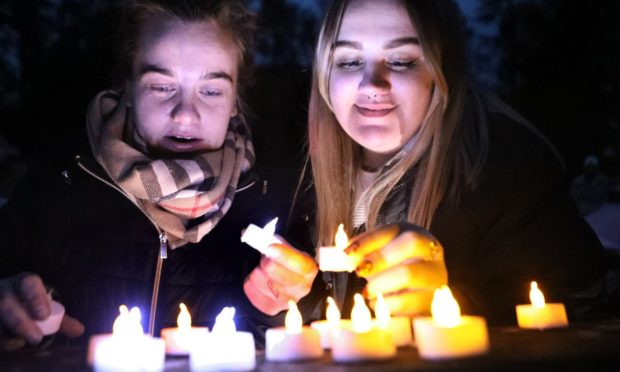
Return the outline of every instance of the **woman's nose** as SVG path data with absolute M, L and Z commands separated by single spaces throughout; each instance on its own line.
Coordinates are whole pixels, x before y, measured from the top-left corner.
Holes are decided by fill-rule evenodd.
M 364 70 L 363 76 L 358 88 L 358 93 L 368 99 L 376 99 L 383 95 L 387 94 L 391 88 L 387 68 L 381 64 L 377 63 L 378 64 L 368 64 Z
M 173 122 L 184 125 L 192 124 L 200 119 L 200 116 L 195 104 L 193 97 L 186 96 L 182 96 L 173 109 L 172 114 Z

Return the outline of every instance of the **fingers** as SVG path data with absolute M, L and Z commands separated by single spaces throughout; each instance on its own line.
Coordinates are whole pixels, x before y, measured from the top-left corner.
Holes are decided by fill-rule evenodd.
M 48 296 L 44 283 L 38 275 L 30 274 L 25 274 L 25 275 L 18 277 L 17 287 L 18 295 L 22 298 L 24 303 L 32 316 L 38 320 L 43 320 L 47 318 L 51 315 L 50 299 Z
M 284 300 L 281 298 L 280 289 L 267 277 L 259 266 L 252 271 L 244 283 L 244 291 L 250 302 L 258 309 L 264 313 L 272 316 L 287 308 L 287 303 L 288 299 Z
M 349 245 L 344 251 L 349 255 L 363 257 L 373 252 L 382 248 L 397 236 L 400 231 L 399 225 L 390 225 L 383 228 L 367 232 L 357 236 L 351 240 Z
M 392 293 L 396 293 L 407 290 L 433 290 L 447 283 L 447 271 L 443 261 L 416 261 L 401 264 L 386 270 L 374 276 L 367 278 L 368 282 L 366 287 L 367 297 L 372 299 L 376 298 L 378 293 L 382 293 L 386 297 Z
M 85 329 L 83 324 L 76 319 L 72 317 L 65 315 L 60 326 L 59 332 L 64 335 L 71 338 L 79 337 L 83 334 Z
M 358 266 L 356 271 L 359 276 L 364 277 L 371 276 L 403 262 L 410 260 L 417 260 L 430 261 L 439 260 L 443 261 L 443 248 L 437 240 L 425 234 L 421 234 L 417 232 L 408 231 L 401 234 L 393 240 L 386 244 L 382 249 L 376 250 L 366 255 Z
M 392 315 L 400 315 L 412 317 L 422 315 L 426 315 L 430 314 L 430 305 L 433 299 L 434 289 L 423 289 L 419 290 L 408 290 L 395 294 L 391 294 L 384 296 L 384 300 L 388 306 Z M 375 307 L 376 303 L 376 299 L 370 300 L 370 306 Z
M 15 294 L 4 289 L 0 295 L 0 321 L 4 327 L 15 333 L 16 336 L 24 339 L 31 344 L 37 344 L 42 340 L 43 336 L 42 332 L 36 325 L 29 314 Z
M 282 288 L 281 292 L 286 294 L 291 299 L 297 300 L 307 294 L 310 290 L 314 277 L 309 274 L 304 275 L 300 275 L 290 270 L 286 267 L 273 260 L 263 257 L 260 262 L 260 268 L 265 277 L 272 281 L 277 287 Z
M 279 244 L 271 244 L 267 250 L 266 254 L 267 258 L 276 262 L 286 268 L 291 272 L 313 280 L 318 272 L 318 267 L 314 259 L 307 254 L 285 244 Z

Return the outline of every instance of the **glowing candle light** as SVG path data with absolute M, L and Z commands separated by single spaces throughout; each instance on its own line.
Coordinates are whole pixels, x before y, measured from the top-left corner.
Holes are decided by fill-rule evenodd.
M 323 349 L 321 346 L 321 340 L 319 332 L 311 327 L 303 326 L 303 319 L 294 301 L 289 300 L 288 304 L 289 308 L 285 317 L 285 327 L 270 328 L 266 332 L 265 338 L 266 342 L 266 357 L 267 361 L 285 362 L 314 359 L 322 357 L 323 353 Z
M 537 282 L 531 281 L 530 297 L 531 305 L 527 304 L 517 305 L 516 309 L 518 324 L 520 328 L 531 329 L 537 329 L 558 328 L 568 326 L 568 320 L 564 304 L 560 303 L 546 303 L 543 293 L 538 287 Z
M 113 333 L 109 335 L 101 335 L 93 336 L 89 343 L 89 357 L 96 371 L 160 371 L 164 369 L 165 347 L 163 340 L 145 335 L 140 323 L 141 317 L 139 309 L 135 307 L 130 310 L 122 304 L 119 308 L 119 314 L 113 325 Z
M 412 325 L 410 319 L 404 316 L 391 316 L 389 307 L 381 293 L 379 293 L 375 305 L 375 313 L 376 323 L 378 327 L 389 331 L 392 335 L 395 345 L 398 347 L 410 346 L 412 343 Z
M 340 224 L 335 235 L 335 246 L 319 247 L 317 251 L 317 260 L 319 264 L 319 268 L 321 271 L 340 272 L 346 271 L 351 272 L 355 269 L 355 263 L 352 257 L 347 255 L 344 250 L 348 245 L 348 237 L 344 230 L 343 224 Z
M 191 322 L 191 316 L 185 304 L 181 303 L 179 306 L 180 310 L 177 320 L 177 328 L 163 328 L 161 331 L 161 336 L 166 345 L 166 353 L 172 355 L 189 355 L 191 345 L 195 343 L 200 334 L 204 334 L 208 333 L 208 327 L 192 327 Z
M 312 322 L 310 326 L 318 331 L 321 336 L 321 346 L 325 349 L 330 349 L 332 340 L 334 333 L 338 333 L 342 326 L 341 314 L 334 300 L 331 296 L 327 296 L 326 319 Z
M 202 334 L 196 337 L 195 341 L 190 350 L 190 370 L 197 371 L 226 370 L 230 371 L 251 370 L 255 368 L 255 348 L 253 335 L 249 332 L 243 332 L 237 331 L 234 321 L 235 308 L 231 307 L 225 307 L 216 318 L 213 328 L 211 333 Z
M 460 307 L 447 286 L 443 286 L 435 291 L 431 307 L 432 317 L 422 317 L 414 319 L 414 332 L 419 352 L 422 358 L 429 359 L 440 359 L 465 357 L 479 355 L 488 352 L 489 346 L 488 332 L 485 319 L 477 316 L 461 316 Z
M 279 218 L 276 217 L 262 228 L 251 223 L 244 231 L 241 237 L 241 241 L 251 246 L 263 254 L 269 256 L 269 251 L 268 249 L 269 245 L 276 243 L 283 243 L 280 239 L 275 236 L 276 225 Z
M 354 362 L 368 360 L 382 360 L 392 358 L 396 355 L 396 347 L 391 332 L 376 326 L 374 321 L 372 320 L 370 311 L 366 305 L 363 298 L 360 294 L 355 293 L 350 325 L 343 326 L 340 332 L 335 333 L 332 342 L 332 355 L 334 360 L 340 362 Z

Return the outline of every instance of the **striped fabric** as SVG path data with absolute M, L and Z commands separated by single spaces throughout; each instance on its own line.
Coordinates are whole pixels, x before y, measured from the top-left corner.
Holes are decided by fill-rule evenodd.
M 139 207 L 163 230 L 167 233 L 170 247 L 175 248 L 190 242 L 196 243 L 214 228 L 231 206 L 240 174 L 248 170 L 254 164 L 254 153 L 249 130 L 242 117 L 238 115 L 231 119 L 224 143 L 221 149 L 197 155 L 190 159 L 152 159 L 135 141 L 134 137 L 132 120 L 126 104 L 126 97 L 112 91 L 104 91 L 95 97 L 89 107 L 87 118 L 87 127 L 91 146 L 94 156 L 111 178 L 126 194 Z

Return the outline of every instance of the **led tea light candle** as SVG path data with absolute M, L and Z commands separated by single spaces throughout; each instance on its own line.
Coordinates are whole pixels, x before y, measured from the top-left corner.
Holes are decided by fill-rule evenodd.
M 410 319 L 408 317 L 400 316 L 391 316 L 389 307 L 380 293 L 379 293 L 376 300 L 375 309 L 376 324 L 380 328 L 389 331 L 391 334 L 395 344 L 398 347 L 410 346 L 412 343 L 412 327 Z
M 344 231 L 343 224 L 339 224 L 335 238 L 335 246 L 319 247 L 317 251 L 317 260 L 319 264 L 319 270 L 326 272 L 342 272 L 346 271 L 351 272 L 355 270 L 355 263 L 352 258 L 346 254 L 344 250 L 348 245 L 348 237 Z
M 191 347 L 198 339 L 200 336 L 208 333 L 208 327 L 191 327 L 191 316 L 185 305 L 182 302 L 179 306 L 180 310 L 177 320 L 177 328 L 163 328 L 161 331 L 161 336 L 165 343 L 166 347 L 166 353 L 172 355 L 188 355 Z
M 271 361 L 285 362 L 294 361 L 316 359 L 322 357 L 323 353 L 323 349 L 321 346 L 321 338 L 319 332 L 311 327 L 303 326 L 303 322 L 302 317 L 294 301 L 289 300 L 288 304 L 289 308 L 285 318 L 285 327 L 272 328 L 267 330 L 265 335 L 266 345 L 266 360 Z
M 65 313 L 65 309 L 63 305 L 58 302 L 54 301 L 51 297 L 51 293 L 48 293 L 48 297 L 50 304 L 50 316 L 44 320 L 39 321 L 35 321 L 35 323 L 41 331 L 44 336 L 55 334 L 59 329 L 63 318 Z
M 353 362 L 373 360 L 383 360 L 393 358 L 396 354 L 396 348 L 391 333 L 374 325 L 371 316 L 370 311 L 364 302 L 363 297 L 359 294 L 355 294 L 354 299 L 355 302 L 351 314 L 351 321 L 350 325 L 343 326 L 340 332 L 335 333 L 332 342 L 332 355 L 334 360 L 338 362 Z
M 234 320 L 235 308 L 226 306 L 216 318 L 212 332 L 206 334 L 200 335 L 190 349 L 190 367 L 192 371 L 209 371 L 216 370 L 239 371 L 251 370 L 255 368 L 255 347 L 253 335 L 249 332 L 237 332 Z
M 124 305 L 119 308 L 120 314 L 114 322 L 112 335 L 101 335 L 97 338 L 91 338 L 88 349 L 93 348 L 92 359 L 95 371 L 162 371 L 164 367 L 165 355 L 165 344 L 161 339 L 153 338 L 144 334 L 140 321 L 141 317 L 139 309 L 135 307 L 130 310 Z
M 251 223 L 244 231 L 241 237 L 241 241 L 251 246 L 262 254 L 269 255 L 268 249 L 269 245 L 276 243 L 282 243 L 282 241 L 275 236 L 275 230 L 278 218 L 276 217 L 262 228 Z
M 310 324 L 311 328 L 316 330 L 320 333 L 322 349 L 330 349 L 334 333 L 340 332 L 342 321 L 341 314 L 334 300 L 331 296 L 327 296 L 326 319 L 315 321 Z
M 421 357 L 425 359 L 439 359 L 464 357 L 480 355 L 488 352 L 489 346 L 488 332 L 485 319 L 477 316 L 461 316 L 459 306 L 448 287 L 443 286 L 435 291 L 431 307 L 432 317 L 422 317 L 414 319 L 414 330 L 417 346 Z
M 531 284 L 530 297 L 531 305 L 528 304 L 516 305 L 516 311 L 519 328 L 532 329 L 541 329 L 567 327 L 568 321 L 564 305 L 560 303 L 545 303 L 545 299 L 536 282 L 532 280 Z

